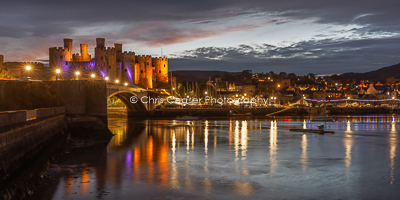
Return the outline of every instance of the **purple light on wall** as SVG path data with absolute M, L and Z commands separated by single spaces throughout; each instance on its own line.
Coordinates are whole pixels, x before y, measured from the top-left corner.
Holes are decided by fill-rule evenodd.
M 127 72 L 129 81 L 132 82 L 133 82 L 133 78 L 132 75 L 131 70 L 127 68 Z
M 64 61 L 61 68 L 61 73 L 67 78 L 71 77 L 69 76 L 70 74 L 70 67 L 68 63 L 67 65 L 65 61 Z
M 107 76 L 105 71 L 103 70 L 100 71 L 100 76 L 102 76 L 104 78 Z

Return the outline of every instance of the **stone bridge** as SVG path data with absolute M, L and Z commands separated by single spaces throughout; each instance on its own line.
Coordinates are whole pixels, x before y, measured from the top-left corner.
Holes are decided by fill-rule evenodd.
M 114 96 L 121 100 L 126 106 L 129 114 L 129 112 L 145 112 L 149 110 L 151 110 L 151 108 L 150 104 L 145 104 L 140 101 L 144 97 L 150 96 L 151 92 L 148 91 L 143 88 L 130 86 L 123 86 L 110 83 L 106 83 L 107 93 L 107 98 Z M 135 97 L 137 97 L 133 100 L 139 100 L 135 103 L 132 103 L 130 100 Z
M 66 116 L 72 121 L 77 121 L 85 123 L 87 120 L 91 121 L 100 119 L 103 124 L 107 125 L 107 99 L 114 96 L 120 99 L 126 105 L 128 112 L 128 117 L 136 117 L 134 116 L 146 117 L 148 114 L 156 105 L 152 104 L 153 103 L 147 104 L 141 102 L 142 97 L 150 97 L 154 98 L 160 95 L 140 87 L 118 85 L 99 80 L 94 81 L 92 80 L 64 80 L 62 81 L 46 81 L 46 83 L 59 92 L 64 101 L 66 112 Z M 131 103 L 130 99 L 133 97 L 139 100 L 135 103 Z

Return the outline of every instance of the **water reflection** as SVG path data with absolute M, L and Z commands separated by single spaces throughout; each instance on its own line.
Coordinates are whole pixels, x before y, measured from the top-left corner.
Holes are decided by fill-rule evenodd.
M 277 162 L 276 158 L 277 154 L 277 148 L 278 150 L 277 143 L 277 122 L 275 121 L 271 121 L 270 132 L 270 169 L 270 173 L 274 173 L 276 172 Z
M 351 155 L 352 148 L 354 143 L 351 129 L 351 125 L 350 121 L 347 121 L 346 127 L 347 127 L 345 132 L 346 134 L 343 140 L 345 148 L 345 165 L 348 169 L 350 167 L 352 158 Z
M 108 145 L 96 150 L 95 154 L 86 157 L 78 162 L 75 158 L 71 165 L 79 166 L 79 169 L 61 178 L 51 197 L 44 199 L 95 199 L 103 191 L 110 191 L 109 199 L 128 199 L 138 194 L 152 194 L 138 197 L 145 199 L 162 199 L 166 196 L 173 198 L 195 198 L 202 194 L 206 194 L 208 199 L 217 199 L 221 193 L 228 199 L 241 199 L 262 197 L 275 199 L 299 197 L 306 198 L 304 191 L 315 189 L 315 182 L 328 187 L 334 187 L 341 191 L 357 193 L 357 190 L 347 190 L 358 185 L 358 181 L 341 181 L 345 178 L 355 180 L 367 179 L 371 185 L 382 179 L 386 186 L 399 187 L 395 181 L 399 173 L 395 166 L 399 161 L 397 156 L 398 135 L 398 117 L 391 118 L 384 117 L 386 122 L 373 124 L 360 123 L 348 118 L 335 122 L 326 123 L 327 130 L 335 130 L 335 134 L 318 135 L 310 133 L 306 134 L 288 131 L 292 128 L 314 128 L 321 123 L 312 123 L 301 119 L 297 121 L 261 120 L 210 120 L 200 121 L 154 120 L 129 122 L 122 120 L 109 122 L 111 131 L 116 135 Z M 341 199 L 348 196 L 334 196 L 338 194 L 327 192 L 333 198 Z M 386 163 L 377 169 L 372 163 Z M 288 192 L 292 195 L 285 196 Z
M 396 151 L 396 150 L 398 142 L 397 139 L 397 133 L 395 127 L 395 121 L 392 121 L 392 127 L 389 135 L 389 139 L 390 155 L 389 153 L 390 161 L 390 170 L 391 168 L 390 177 L 390 183 L 392 186 L 395 180 L 394 173 L 395 166 L 394 168 L 395 163 Z
M 302 136 L 301 148 L 302 148 L 301 160 L 303 172 L 305 172 L 307 168 L 307 162 L 308 158 L 307 153 L 307 148 L 308 144 L 307 140 L 307 136 L 308 135 L 304 134 Z

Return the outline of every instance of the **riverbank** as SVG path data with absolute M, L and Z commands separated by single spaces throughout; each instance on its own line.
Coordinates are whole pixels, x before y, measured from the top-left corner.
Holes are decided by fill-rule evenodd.
M 272 107 L 268 108 L 245 108 L 234 107 L 230 108 L 187 108 L 165 109 L 152 110 L 145 113 L 130 113 L 124 109 L 108 109 L 108 117 L 118 117 L 141 118 L 153 118 L 157 119 L 170 118 L 175 118 L 179 116 L 213 117 L 224 117 L 228 116 L 235 117 L 235 113 L 241 115 L 246 114 L 259 117 L 266 116 L 314 116 L 323 115 L 325 112 L 329 115 L 357 115 L 380 114 L 390 114 L 391 109 L 382 107 L 366 108 L 358 108 L 353 107 L 341 108 L 326 108 L 326 112 L 324 107 L 306 107 L 294 108 L 286 107 L 276 108 Z

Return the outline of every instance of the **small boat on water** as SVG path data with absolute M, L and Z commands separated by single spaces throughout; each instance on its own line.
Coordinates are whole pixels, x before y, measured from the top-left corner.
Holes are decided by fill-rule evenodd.
M 326 131 L 319 129 L 289 129 L 290 131 L 301 132 L 306 132 L 315 133 L 322 134 L 327 133 L 334 134 L 334 132 L 332 131 Z
M 326 121 L 324 122 L 328 121 L 331 122 L 335 121 L 334 118 L 325 116 L 313 116 L 311 119 L 311 121 Z
M 200 118 L 196 116 L 195 116 L 178 116 L 177 119 L 180 120 L 196 120 Z
M 229 116 L 252 116 L 252 113 L 245 113 L 241 114 L 233 113 L 234 114 L 229 114 Z

